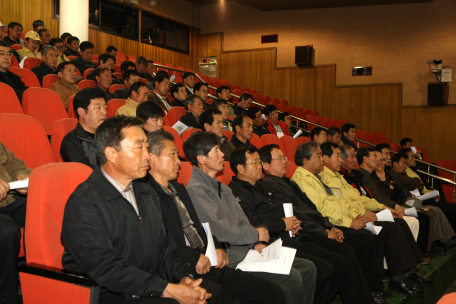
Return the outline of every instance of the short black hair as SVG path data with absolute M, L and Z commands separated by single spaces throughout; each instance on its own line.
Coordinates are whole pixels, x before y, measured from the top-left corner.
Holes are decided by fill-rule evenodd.
M 58 43 L 63 43 L 63 40 L 60 38 L 53 38 L 49 41 L 49 45 L 54 46 Z
M 259 151 L 258 150 L 255 146 L 243 146 L 236 149 L 231 153 L 230 158 L 230 166 L 233 173 L 237 175 L 238 171 L 237 166 L 240 164 L 244 166 L 245 169 L 246 161 L 246 154 L 252 154 Z
M 195 91 L 193 92 L 200 91 L 202 86 L 207 86 L 205 87 L 209 88 L 209 85 L 207 83 L 199 82 L 195 84 L 193 90 Z
M 273 144 L 268 144 L 270 145 L 265 145 L 259 149 L 259 155 L 262 162 L 270 164 L 272 160 L 272 150 L 275 149 L 280 149 L 279 145 Z
M 196 77 L 195 74 L 196 73 L 191 72 L 187 72 L 183 74 L 182 77 L 183 80 L 190 76 L 192 76 Z
M 412 152 L 412 154 L 414 154 L 411 148 L 403 148 L 398 152 L 406 155 L 407 155 L 406 159 L 408 159 L 408 153 Z
M 386 149 L 390 149 L 390 145 L 387 143 L 383 143 L 379 144 L 375 146 L 375 150 L 381 153 L 382 153 L 382 150 L 388 148 Z
M 6 47 L 10 50 L 8 51 L 13 54 L 13 51 L 9 44 L 4 41 L 5 40 L 0 40 L 0 46 Z
M 180 83 L 177 83 L 173 85 L 170 90 L 170 93 L 173 99 L 176 100 L 175 95 L 174 97 L 174 93 L 178 93 L 179 89 L 182 87 L 186 88 L 185 87 L 184 84 Z
M 284 121 L 287 116 L 290 116 L 290 113 L 288 112 L 281 112 L 283 113 L 279 113 L 278 119 L 280 120 L 278 121 Z
M 86 88 L 82 90 L 81 90 L 77 93 L 76 94 L 73 101 L 73 109 L 77 119 L 79 119 L 78 108 L 83 108 L 87 114 L 89 105 L 91 104 L 91 100 L 93 99 L 100 98 L 104 98 L 106 101 L 106 96 L 104 92 L 103 91 L 96 88 Z
M 113 51 L 118 51 L 116 47 L 112 46 L 108 46 L 106 49 L 107 54 L 108 53 L 111 53 Z
M 45 32 L 50 32 L 50 30 L 46 28 L 41 28 L 43 29 L 38 30 L 38 34 L 41 38 Z
M 104 53 L 99 55 L 99 64 L 100 66 L 102 60 L 104 64 L 105 63 L 110 59 L 112 59 L 115 65 L 116 61 L 116 58 L 108 53 Z
M 247 110 L 247 114 L 252 120 L 256 118 L 256 113 L 260 111 L 261 113 L 261 109 L 257 106 L 253 107 L 252 107 Z
M 109 118 L 99 126 L 96 131 L 94 139 L 97 152 L 97 156 L 99 161 L 101 165 L 105 164 L 107 160 L 105 153 L 105 147 L 111 147 L 117 150 L 120 148 L 120 143 L 125 137 L 123 130 L 132 127 L 137 127 L 141 128 L 142 124 L 140 120 L 135 117 L 132 117 L 121 115 Z
M 242 100 L 245 100 L 252 99 L 253 102 L 253 98 L 251 94 L 247 93 L 244 93 L 240 95 L 238 103 L 239 102 Z
M 124 80 L 128 81 L 131 77 L 132 76 L 138 76 L 140 77 L 139 73 L 135 70 L 127 70 L 127 72 L 126 70 L 124 74 L 123 72 L 123 80 L 126 81 Z
M 269 104 L 262 110 L 264 111 L 262 111 L 265 116 L 269 116 L 271 112 L 277 111 L 277 110 L 276 106 L 272 105 L 273 104 Z
M 323 130 L 326 134 L 326 130 L 324 128 L 320 127 L 316 127 L 312 129 L 310 133 L 310 138 L 313 142 L 313 140 L 315 136 L 319 136 L 322 131 L 323 133 Z
M 370 157 L 370 153 L 375 151 L 373 147 L 361 147 L 357 152 L 356 157 L 359 165 L 362 165 L 364 160 L 364 157 Z
M 16 22 L 10 22 L 8 25 L 8 29 L 9 29 L 13 30 L 15 26 L 20 26 L 23 30 L 23 27 L 20 23 Z
M 212 108 L 220 109 L 219 108 L 222 104 L 227 105 L 228 105 L 228 102 L 226 100 L 220 99 L 216 99 L 216 101 L 215 99 L 211 105 Z
M 129 97 L 131 96 L 133 91 L 134 91 L 138 94 L 141 87 L 145 87 L 148 88 L 146 84 L 140 81 L 137 82 L 133 83 L 130 87 L 128 91 L 128 95 Z
M 142 103 L 136 108 L 136 117 L 140 119 L 145 123 L 150 118 L 154 119 L 157 118 L 164 118 L 164 112 L 162 108 L 157 104 L 151 101 L 146 101 Z
M 199 131 L 194 133 L 184 142 L 183 149 L 186 157 L 193 165 L 198 167 L 198 163 L 197 156 L 202 155 L 207 157 L 209 152 L 216 146 L 220 146 L 220 137 L 214 133 L 206 132 Z
M 44 28 L 45 25 L 43 21 L 41 20 L 35 20 L 34 22 L 33 20 L 32 26 L 34 30 L 38 27 L 41 26 L 43 26 Z
M 220 94 L 223 90 L 227 89 L 227 90 L 231 91 L 230 87 L 226 86 L 221 86 L 217 88 L 216 91 L 216 97 L 219 98 L 218 94 Z
M 60 40 L 61 38 L 63 42 L 65 39 L 65 38 L 73 36 L 69 33 L 67 32 L 66 32 L 64 33 L 60 36 Z M 67 42 L 68 44 L 68 39 Z
M 74 41 L 78 41 L 78 42 L 80 41 L 78 37 L 74 36 L 70 36 L 67 40 L 67 44 L 70 44 Z
M 335 149 L 339 149 L 339 147 L 337 144 L 330 142 L 326 142 L 322 144 L 321 143 L 320 147 L 322 151 L 322 155 L 325 156 L 332 157 L 334 148 Z
M 102 67 L 100 68 L 101 67 L 97 68 L 92 71 L 87 75 L 86 79 L 95 81 L 96 85 L 98 82 L 96 78 L 96 77 L 100 77 L 100 76 L 103 72 L 108 71 L 110 73 L 111 73 L 110 69 Z
M 129 67 L 133 67 L 136 68 L 136 66 L 133 62 L 129 61 L 123 61 L 121 64 L 121 73 L 124 74 L 124 72 L 128 70 Z
M 74 65 L 74 63 L 70 61 L 65 61 L 61 63 L 57 66 L 57 73 L 62 72 L 63 72 L 66 66 L 69 65 Z
M 199 128 L 204 131 L 206 131 L 204 126 L 207 122 L 208 125 L 212 125 L 214 121 L 214 115 L 220 115 L 223 113 L 216 108 L 212 107 L 210 107 L 201 114 L 199 118 Z
M 86 51 L 84 50 L 89 49 L 93 48 L 94 50 L 94 46 L 92 42 L 88 41 L 82 41 L 84 42 L 80 43 L 79 48 L 81 51 Z
M 246 114 L 242 114 L 237 116 L 233 119 L 232 125 L 232 129 L 235 134 L 237 133 L 236 126 L 240 126 L 241 129 L 244 121 L 244 117 L 251 118 Z
M 147 137 L 149 145 L 149 153 L 152 153 L 158 156 L 160 156 L 162 151 L 165 147 L 165 140 L 170 140 L 168 141 L 174 142 L 175 141 L 174 136 L 170 133 L 166 131 L 162 130 L 158 130 L 160 131 L 148 132 Z
M 317 143 L 313 142 L 309 142 L 299 145 L 298 147 L 295 154 L 295 162 L 297 166 L 303 166 L 303 159 L 311 160 L 309 159 L 313 156 L 313 151 L 319 147 Z
M 396 153 L 398 154 L 394 154 L 391 159 L 391 166 L 394 163 L 399 163 L 400 159 L 403 158 L 406 160 L 408 159 L 408 155 L 403 153 Z
M 166 73 L 157 73 L 154 79 L 154 86 L 156 81 L 157 82 L 159 83 L 159 84 L 165 80 L 166 79 L 168 79 L 169 81 L 170 77 L 169 74 L 165 72 Z
M 333 127 L 328 128 L 326 131 L 327 135 L 334 136 L 336 133 L 341 134 L 342 134 L 341 130 L 338 128 L 333 126 Z
M 139 65 L 142 64 L 146 66 L 146 67 L 148 66 L 148 62 L 146 58 L 142 56 L 138 56 L 136 59 L 135 63 Z
M 345 133 L 349 134 L 347 133 L 351 130 L 349 129 L 355 128 L 356 130 L 356 126 L 355 125 L 350 123 L 347 123 L 343 125 L 341 129 L 342 129 L 342 136 L 344 132 Z
M 407 143 L 412 142 L 413 144 L 413 140 L 410 138 L 404 138 L 400 140 L 400 143 L 401 147 L 406 146 Z

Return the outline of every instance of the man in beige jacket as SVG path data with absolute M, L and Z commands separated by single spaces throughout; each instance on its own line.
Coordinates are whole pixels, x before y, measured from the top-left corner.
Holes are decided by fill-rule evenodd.
M 39 49 L 40 43 L 41 41 L 37 32 L 33 31 L 29 31 L 25 36 L 25 44 L 21 49 L 17 51 L 20 57 L 20 61 L 21 61 L 26 57 L 33 57 L 41 59 L 41 52 L 40 54 Z
M 126 101 L 125 105 L 121 107 L 117 110 L 115 114 L 116 116 L 120 115 L 124 115 L 134 117 L 136 117 L 136 108 L 143 102 L 147 101 L 149 92 L 147 85 L 141 82 L 137 82 L 132 84 L 129 90 L 128 98 Z

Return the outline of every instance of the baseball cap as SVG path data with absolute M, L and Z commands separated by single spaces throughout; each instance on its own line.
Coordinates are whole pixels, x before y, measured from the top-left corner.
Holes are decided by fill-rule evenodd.
M 41 41 L 37 32 L 35 31 L 30 31 L 26 33 L 25 38 L 29 38 L 33 40 L 40 41 Z

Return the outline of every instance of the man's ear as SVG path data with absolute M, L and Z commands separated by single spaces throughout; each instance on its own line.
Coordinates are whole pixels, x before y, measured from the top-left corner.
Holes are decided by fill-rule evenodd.
M 153 153 L 149 153 L 149 163 L 155 165 L 157 163 L 158 157 L 158 156 Z
M 263 166 L 262 164 L 264 172 L 268 172 L 270 168 L 270 163 L 263 162 Z
M 206 157 L 202 155 L 198 155 L 197 158 L 198 163 L 201 165 L 205 165 L 205 163 Z
M 77 112 L 79 116 L 80 117 L 84 117 L 86 113 L 84 109 L 80 107 L 77 109 Z
M 202 131 L 207 131 L 209 126 L 211 126 L 207 123 L 204 123 L 204 130 Z
M 239 173 L 243 175 L 245 174 L 245 168 L 242 164 L 238 164 L 237 167 L 238 173 Z
M 106 147 L 104 152 L 105 152 L 106 159 L 110 162 L 114 164 L 116 163 L 117 154 L 118 152 L 115 148 L 111 147 Z

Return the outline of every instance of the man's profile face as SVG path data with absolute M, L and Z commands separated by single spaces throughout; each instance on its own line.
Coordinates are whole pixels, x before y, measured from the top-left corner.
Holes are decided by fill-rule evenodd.
M 136 63 L 136 68 L 137 72 L 141 74 L 141 73 L 145 73 L 144 72 L 146 68 L 146 67 L 143 63 L 139 64 Z
M 346 170 L 350 171 L 355 169 L 358 163 L 357 161 L 355 149 L 351 148 L 346 151 L 347 153 L 347 158 L 342 160 L 342 165 Z
M 381 153 L 376 151 L 377 152 L 373 152 L 376 154 L 378 161 L 378 170 L 384 170 L 385 166 L 385 161 Z
M 187 96 L 187 92 L 185 88 L 185 87 L 181 86 L 183 87 L 179 87 L 178 92 L 173 93 L 174 96 L 173 97 L 178 100 L 184 103 Z
M 100 76 L 96 76 L 97 80 L 97 86 L 98 86 L 104 90 L 108 90 L 112 83 L 112 75 L 110 71 L 106 69 L 107 70 L 103 70 L 100 74 Z
M 41 29 L 45 27 L 43 25 L 39 25 L 36 29 L 33 30 L 37 32 Z
M 262 167 L 259 162 L 260 158 L 258 152 L 250 153 L 246 152 L 245 157 L 246 155 L 246 161 L 244 165 L 244 176 L 247 181 L 255 183 L 256 182 L 262 179 Z
M 86 127 L 88 127 L 90 132 L 94 133 L 98 126 L 104 122 L 107 118 L 107 107 L 106 102 L 104 98 L 96 98 L 92 99 L 87 111 L 82 118 L 80 115 L 80 118 L 83 122 Z
M 246 99 L 248 100 L 243 99 L 240 101 L 238 103 L 239 106 L 246 110 L 249 108 L 252 103 L 252 99 L 250 98 Z
M 16 25 L 13 29 L 8 28 L 9 32 L 9 37 L 11 37 L 15 40 L 17 41 L 20 37 L 20 34 L 21 36 L 23 30 L 21 26 Z
M 350 141 L 353 142 L 356 137 L 356 130 L 355 128 L 351 128 L 348 133 L 346 132 L 344 132 L 344 136 Z
M 285 116 L 284 120 L 282 121 L 288 125 L 289 128 L 291 125 L 291 123 L 292 121 L 290 116 Z
M 207 157 L 205 157 L 205 163 L 207 168 L 214 171 L 218 172 L 223 170 L 224 166 L 224 155 L 220 150 L 220 149 L 219 145 L 215 145 L 209 152 Z
M 304 159 L 304 165 L 307 160 L 307 167 L 305 167 L 308 171 L 314 174 L 317 174 L 323 170 L 324 164 L 322 156 L 322 152 L 320 146 L 312 151 L 312 155 L 310 159 L 308 160 Z
M 314 137 L 313 141 L 317 143 L 319 145 L 320 145 L 326 142 L 327 140 L 327 135 L 326 131 L 321 131 L 320 134 L 316 135 L 314 135 Z
M 273 111 L 269 113 L 268 118 L 271 122 L 271 123 L 276 124 L 277 124 L 278 120 L 278 112 L 277 110 L 273 110 Z
M 200 96 L 204 103 L 207 100 L 208 96 L 208 87 L 206 86 L 201 86 L 199 91 L 194 91 L 195 94 L 199 96 Z
M 56 49 L 57 48 L 59 58 L 60 56 L 61 58 L 65 50 L 63 42 L 59 42 L 55 44 Z
M 12 54 L 9 47 L 1 46 L 0 47 L 0 69 L 1 71 L 5 71 L 10 68 L 10 67 L 12 63 Z
M 220 104 L 219 108 L 217 109 L 222 112 L 222 115 L 223 121 L 227 120 L 229 115 L 229 108 L 227 104 Z
M 202 101 L 198 98 L 195 98 L 194 102 L 192 105 L 188 105 L 188 111 L 192 112 L 195 117 L 198 119 L 204 110 Z
M 386 165 L 389 165 L 391 161 L 391 156 L 390 149 L 386 148 L 384 148 L 381 153 L 382 157 L 383 158 Z
M 160 175 L 160 177 L 168 181 L 174 180 L 178 177 L 180 161 L 179 158 L 179 152 L 175 145 L 172 141 L 168 140 L 164 140 L 165 147 L 164 147 L 159 156 L 152 153 L 150 153 L 151 162 L 152 165 L 149 172 Z
M 229 100 L 230 96 L 230 90 L 228 89 L 224 89 L 217 95 L 219 95 L 219 99 Z
M 250 140 L 252 138 L 253 130 L 253 122 L 249 117 L 245 116 L 244 118 L 243 116 L 243 122 L 241 126 L 236 126 L 236 136 L 240 137 L 246 140 Z
M 111 58 L 109 58 L 106 62 L 102 62 L 101 64 L 101 61 L 99 67 L 106 68 L 110 70 L 111 70 L 114 65 L 114 60 Z
M 267 173 L 276 176 L 281 177 L 281 178 L 286 175 L 286 167 L 287 161 L 285 160 L 285 156 L 281 150 L 276 148 L 273 148 L 271 152 L 271 162 L 268 169 Z
M 152 132 L 162 130 L 163 126 L 163 117 L 159 118 L 154 118 L 150 117 L 143 125 L 143 128 L 147 130 L 148 132 Z
M 148 95 L 149 91 L 147 86 L 142 86 L 139 88 L 139 92 L 137 94 L 134 90 L 130 98 L 134 100 L 139 103 L 142 103 L 148 99 Z
M 47 54 L 43 56 L 42 56 L 41 60 L 42 59 L 46 65 L 52 68 L 56 67 L 58 60 L 58 54 L 56 50 L 51 49 L 49 50 L 48 50 Z
M 76 82 L 77 78 L 77 74 L 76 67 L 72 64 L 70 64 L 66 66 L 63 72 L 59 72 L 58 75 L 62 80 L 68 83 L 73 84 Z
M 117 57 L 117 51 L 113 50 L 112 49 L 111 53 L 108 53 L 112 56 Z
M 139 127 L 133 126 L 122 130 L 124 138 L 120 143 L 114 160 L 115 164 L 115 169 L 125 178 L 133 180 L 139 179 L 145 177 L 149 169 L 149 160 L 150 156 L 148 150 L 149 145 L 147 141 L 147 137 L 144 131 Z
M 170 82 L 169 79 L 165 78 L 162 82 L 158 83 L 159 82 L 155 82 L 155 88 L 154 90 L 158 92 L 161 96 L 165 96 L 168 92 Z
M 74 40 L 71 42 L 72 43 L 67 46 L 74 51 L 76 51 L 76 53 L 79 49 L 79 40 Z M 93 53 L 93 50 L 92 51 Z
M 379 162 L 378 161 L 377 154 L 374 152 L 369 152 L 369 157 L 364 157 L 363 163 L 369 168 L 372 170 L 374 170 L 378 169 Z
M 342 144 L 341 143 L 340 138 L 341 138 L 341 134 L 336 132 L 334 135 L 327 135 L 327 141 L 334 143 L 338 145 Z
M 92 59 L 94 49 L 92 48 L 88 48 L 90 49 L 86 49 L 83 51 L 79 51 L 79 52 L 81 56 L 82 60 L 87 61 L 91 61 L 91 57 Z
M 24 43 L 25 43 L 25 47 L 29 49 L 29 50 L 33 52 L 37 49 L 39 48 L 39 41 L 28 38 Z
M 190 75 L 183 80 L 184 85 L 190 88 L 193 88 L 195 84 L 195 76 L 191 75 Z
M 136 82 L 138 82 L 140 78 L 138 75 L 131 75 L 128 80 L 125 80 L 124 78 L 124 83 L 126 87 L 127 90 L 129 90 L 130 86 Z
M 406 161 L 407 167 L 415 167 L 416 165 L 416 157 L 413 152 L 414 151 L 411 151 L 407 153 L 408 157 Z
M 402 173 L 406 171 L 407 165 L 405 158 L 401 157 L 399 162 L 394 162 L 393 165 L 393 171 L 400 173 Z
M 49 31 L 47 31 L 43 33 L 42 32 L 43 36 L 40 36 L 41 42 L 42 40 L 43 45 L 48 45 L 50 40 L 51 40 L 51 35 Z
M 407 142 L 405 146 L 403 147 L 406 148 L 411 148 L 413 146 L 413 142 Z
M 262 113 L 263 112 L 259 111 L 255 114 L 255 119 L 253 120 L 253 124 L 256 126 L 261 126 L 262 124 L 263 119 L 262 117 Z
M 323 157 L 325 166 L 329 169 L 334 172 L 338 172 L 342 166 L 343 158 L 342 160 L 341 152 L 339 148 L 332 148 L 333 150 L 333 155 L 332 153 L 331 157 L 325 156 Z
M 209 132 L 214 133 L 221 137 L 223 136 L 223 120 L 222 115 L 218 114 L 214 115 L 213 116 L 214 121 L 213 121 L 212 125 L 205 124 L 206 133 L 207 132 Z

